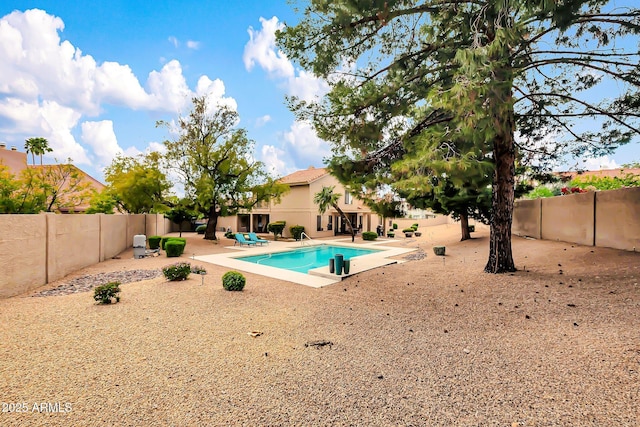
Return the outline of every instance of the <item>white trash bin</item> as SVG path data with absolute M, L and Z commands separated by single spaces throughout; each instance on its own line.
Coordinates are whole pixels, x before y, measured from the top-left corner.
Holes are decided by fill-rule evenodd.
M 134 259 L 144 258 L 146 255 L 146 236 L 144 235 L 135 235 L 133 238 Z

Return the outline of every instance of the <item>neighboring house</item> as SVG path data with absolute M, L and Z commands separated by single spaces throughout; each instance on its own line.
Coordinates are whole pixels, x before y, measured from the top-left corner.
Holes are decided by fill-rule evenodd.
M 326 169 L 312 167 L 295 172 L 280 179 L 280 182 L 290 185 L 290 190 L 277 204 L 273 202 L 255 208 L 249 213 L 241 213 L 236 216 L 219 218 L 218 225 L 223 229 L 230 228 L 234 231 L 268 233 L 267 224 L 276 221 L 286 221 L 285 237 L 290 236 L 289 226 L 300 225 L 305 226 L 305 233 L 312 238 L 323 237 L 328 237 L 343 233 L 348 233 L 348 228 L 335 209 L 331 208 L 323 214 L 318 213 L 318 208 L 313 201 L 315 195 L 324 187 L 335 186 L 334 192 L 342 195 L 338 204 L 355 228 L 360 231 L 375 231 L 381 219 L 374 213 L 363 202 L 356 199 L 348 193 L 335 177 L 331 176 Z
M 606 169 L 590 171 L 571 171 L 559 172 L 555 173 L 560 177 L 563 182 L 567 182 L 578 176 L 584 176 L 607 177 L 613 178 L 616 177 L 623 177 L 629 174 L 636 175 L 640 175 L 640 168 L 621 168 L 619 169 Z
M 0 143 L 0 164 L 7 166 L 13 175 L 18 176 L 24 169 L 31 168 L 54 168 L 59 165 L 27 165 L 27 154 L 19 151 L 14 147 L 7 149 L 5 144 Z M 94 190 L 100 193 L 106 186 L 101 183 L 74 165 L 71 165 L 80 175 L 83 184 L 88 184 L 89 188 Z M 87 203 L 69 208 L 61 208 L 60 213 L 79 212 L 84 212 L 89 206 L 88 200 Z M 69 183 L 65 181 L 62 185 L 62 193 Z

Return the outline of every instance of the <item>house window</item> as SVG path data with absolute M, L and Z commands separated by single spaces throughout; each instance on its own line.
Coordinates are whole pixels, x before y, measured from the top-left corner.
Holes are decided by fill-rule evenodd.
M 345 192 L 345 204 L 349 204 L 348 205 L 353 203 L 353 199 L 351 194 L 349 192 Z
M 328 218 L 327 230 L 332 230 L 333 226 L 333 217 L 331 214 Z
M 323 231 L 322 226 L 322 217 L 321 215 L 317 215 L 317 231 Z

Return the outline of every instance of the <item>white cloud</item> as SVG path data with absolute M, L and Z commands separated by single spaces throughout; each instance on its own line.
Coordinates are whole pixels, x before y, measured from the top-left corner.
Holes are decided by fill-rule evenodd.
M 256 64 L 266 71 L 270 78 L 282 80 L 282 84 L 289 95 L 296 96 L 303 100 L 309 101 L 317 99 L 327 93 L 329 88 L 327 82 L 303 70 L 296 70 L 294 66 L 284 53 L 277 49 L 275 31 L 284 28 L 284 24 L 279 22 L 275 16 L 268 20 L 261 17 L 262 28 L 258 31 L 249 26 L 248 32 L 250 39 L 245 46 L 243 58 L 246 70 L 251 71 Z
M 237 112 L 237 101 L 233 98 L 224 96 L 226 89 L 223 81 L 219 79 L 212 80 L 206 76 L 201 76 L 198 80 L 195 93 L 199 96 L 207 96 L 210 108 L 217 106 L 225 106 Z
M 328 143 L 318 137 L 315 131 L 310 123 L 301 121 L 297 121 L 292 124 L 290 131 L 284 133 L 284 144 L 287 151 L 294 158 L 296 165 L 305 168 L 312 165 L 315 166 L 321 164 L 323 158 L 330 156 L 331 152 Z
M 614 159 L 610 159 L 607 155 L 602 157 L 596 158 L 580 159 L 577 164 L 577 168 L 583 170 L 590 170 L 613 169 L 617 169 L 621 167 Z
M 245 46 L 243 58 L 245 66 L 248 71 L 252 70 L 256 63 L 274 77 L 284 77 L 286 78 L 294 76 L 294 68 L 292 64 L 281 51 L 275 49 L 275 32 L 285 26 L 281 24 L 275 16 L 268 20 L 261 17 L 262 29 L 256 31 L 250 26 L 248 30 L 250 40 Z
M 92 147 L 97 160 L 98 166 L 104 166 L 109 165 L 115 156 L 124 152 L 119 145 L 113 127 L 113 122 L 109 120 L 101 121 L 87 121 L 81 124 L 82 133 L 81 137 L 84 143 Z
M 200 48 L 201 44 L 200 42 L 191 40 L 188 40 L 186 43 L 187 48 L 194 50 L 196 50 Z
M 173 46 L 177 48 L 179 45 L 178 39 L 174 36 L 170 36 L 169 35 L 168 40 Z
M 279 177 L 286 175 L 291 172 L 286 166 L 288 164 L 287 153 L 283 150 L 271 145 L 264 145 L 261 149 L 261 155 L 262 161 L 265 165 L 268 172 L 274 176 Z
M 72 158 L 75 162 L 89 164 L 91 156 L 106 162 L 118 145 L 112 126 L 110 132 L 103 119 L 90 122 L 82 128 L 84 147 L 75 140 L 76 128 L 82 117 L 103 117 L 105 104 L 132 109 L 175 114 L 188 106 L 194 93 L 189 88 L 178 60 L 169 60 L 159 71 L 154 70 L 149 73 L 144 87 L 128 65 L 115 62 L 96 63 L 95 59 L 67 41 L 62 41 L 59 33 L 65 29 L 62 19 L 37 9 L 23 11 L 15 11 L 0 18 L 0 108 L 0 138 L 13 145 L 29 137 L 40 136 L 47 138 L 54 151 L 53 156 L 59 159 Z M 198 90 L 213 92 L 221 103 L 235 107 L 235 99 L 224 96 L 224 83 L 202 76 L 198 83 Z M 167 39 L 177 48 L 180 42 L 173 36 Z M 197 47 L 197 42 L 191 41 L 190 49 Z M 105 145 L 91 142 L 100 140 Z M 104 123 L 99 125 L 89 123 Z
M 261 117 L 259 117 L 256 121 L 256 127 L 261 127 L 272 120 L 271 116 L 269 115 L 265 115 Z

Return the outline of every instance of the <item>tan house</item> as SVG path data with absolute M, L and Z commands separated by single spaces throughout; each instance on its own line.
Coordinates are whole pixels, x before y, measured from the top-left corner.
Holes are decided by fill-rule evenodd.
M 5 143 L 0 143 L 0 164 L 7 166 L 9 170 L 13 175 L 18 176 L 24 169 L 31 168 L 53 168 L 58 165 L 27 165 L 27 153 L 18 151 L 16 147 L 11 147 L 11 149 L 7 149 Z M 70 166 L 80 174 L 82 184 L 90 189 L 101 192 L 106 186 L 74 165 Z M 72 208 L 61 208 L 60 213 L 79 212 L 84 212 L 89 206 L 88 202 L 81 205 L 75 206 Z M 70 183 L 64 182 L 61 188 L 64 189 Z
M 373 213 L 363 202 L 356 199 L 347 192 L 342 184 L 324 168 L 317 168 L 311 167 L 305 170 L 301 170 L 281 178 L 280 182 L 290 185 L 290 190 L 279 203 L 273 203 L 255 208 L 249 213 L 241 213 L 236 216 L 219 218 L 218 225 L 222 229 L 230 228 L 234 231 L 253 231 L 259 233 L 268 233 L 267 224 L 276 221 L 287 221 L 283 237 L 290 237 L 289 227 L 296 225 L 301 225 L 305 227 L 305 233 L 312 238 L 327 237 L 348 232 L 348 228 L 333 207 L 321 215 L 313 201 L 315 194 L 321 191 L 323 187 L 335 186 L 334 192 L 342 195 L 339 201 L 338 205 L 347 216 L 353 225 L 359 232 L 366 231 L 375 231 L 380 219 L 377 214 Z

